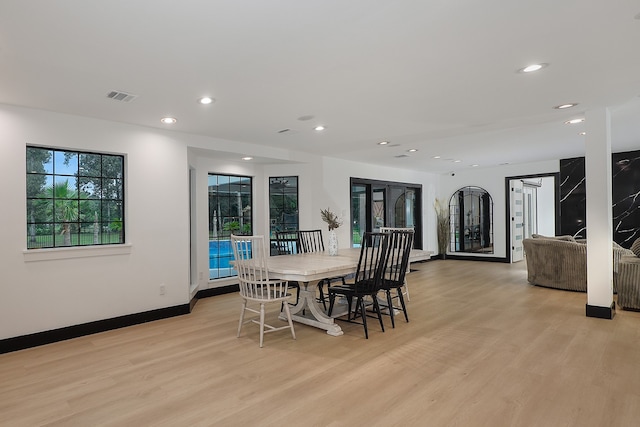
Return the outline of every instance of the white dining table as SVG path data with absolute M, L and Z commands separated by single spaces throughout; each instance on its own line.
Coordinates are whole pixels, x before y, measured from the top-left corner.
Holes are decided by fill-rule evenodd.
M 308 253 L 273 256 L 268 258 L 267 266 L 270 278 L 274 278 L 300 282 L 300 294 L 298 303 L 290 309 L 293 321 L 326 330 L 328 335 L 339 336 L 343 334 L 341 327 L 336 323 L 334 318 L 346 314 L 346 303 L 340 307 L 335 307 L 331 317 L 327 315 L 323 307 L 317 302 L 316 291 L 317 282 L 325 278 L 350 275 L 356 273 L 360 252 L 359 248 L 339 249 L 338 254 L 332 256 L 325 252 Z M 410 262 L 424 261 L 430 258 L 432 252 L 413 249 L 410 255 Z M 286 321 L 286 316 L 282 312 L 279 318 Z

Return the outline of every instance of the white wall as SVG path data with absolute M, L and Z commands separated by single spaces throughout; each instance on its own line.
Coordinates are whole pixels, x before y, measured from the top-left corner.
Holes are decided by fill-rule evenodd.
M 1 217 L 3 242 L 0 248 L 2 271 L 0 286 L 0 339 L 28 334 L 103 319 L 188 303 L 188 231 L 187 152 L 185 146 L 169 134 L 143 128 L 35 110 L 0 106 L 0 179 L 3 183 Z M 123 248 L 81 248 L 26 251 L 25 161 L 27 144 L 72 149 L 125 154 L 126 204 L 126 240 L 130 245 Z M 166 286 L 166 294 L 161 296 L 159 290 L 160 283 Z
M 551 236 L 555 235 L 556 224 L 555 223 L 555 181 L 553 177 L 541 177 L 542 186 L 538 188 L 537 201 L 538 233 L 544 235 Z
M 489 192 L 493 200 L 493 228 L 494 254 L 464 254 L 469 256 L 502 258 L 506 257 L 506 210 L 507 202 L 505 192 L 505 177 L 552 173 L 559 172 L 559 160 L 552 161 L 500 166 L 492 168 L 476 168 L 457 172 L 453 176 L 449 173 L 441 175 L 440 183 L 439 198 L 448 202 L 453 193 L 460 188 L 468 186 L 478 186 Z

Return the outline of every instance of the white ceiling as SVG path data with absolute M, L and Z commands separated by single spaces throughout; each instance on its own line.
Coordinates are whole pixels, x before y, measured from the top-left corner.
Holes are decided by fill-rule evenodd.
M 570 126 L 562 123 L 589 110 L 610 107 L 613 151 L 640 149 L 640 0 L 401 0 L 197 0 L 0 0 L 0 103 L 25 106 L 232 140 L 373 163 L 436 172 L 499 165 L 584 155 L 583 124 Z M 112 89 L 139 95 L 130 103 L 116 102 L 105 97 Z M 515 71 L 536 61 L 550 64 L 538 73 L 522 74 Z M 206 94 L 217 100 L 210 106 L 198 105 L 197 99 Z M 179 122 L 170 127 L 159 122 L 162 116 L 175 116 Z M 579 102 L 578 107 L 559 111 L 552 107 L 567 102 Z M 312 128 L 321 123 L 328 128 L 320 134 Z M 389 147 L 377 146 L 380 140 L 390 140 Z M 310 121 L 297 120 L 302 116 L 314 116 Z

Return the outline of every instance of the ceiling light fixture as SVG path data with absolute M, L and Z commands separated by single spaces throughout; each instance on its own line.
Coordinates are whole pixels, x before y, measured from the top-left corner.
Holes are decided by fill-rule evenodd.
M 442 157 L 438 155 L 435 156 L 433 156 L 433 159 L 439 159 Z
M 519 73 L 529 73 L 538 71 L 548 66 L 550 64 L 544 63 L 538 63 L 536 64 L 532 64 L 518 70 Z
M 461 160 L 457 159 L 453 161 L 455 162 L 453 163 L 458 163 L 463 162 Z
M 584 132 L 580 132 L 579 135 L 582 136 L 586 135 L 586 132 L 582 131 Z
M 213 103 L 214 101 L 214 99 L 210 97 L 203 97 L 199 99 L 199 103 L 204 105 L 208 105 Z
M 578 118 L 570 120 L 563 122 L 566 124 L 576 124 L 584 122 L 585 119 L 583 118 Z
M 315 127 L 314 130 L 318 131 L 322 131 L 326 129 L 325 128 L 323 125 L 319 125 Z
M 577 106 L 579 104 L 577 103 L 565 103 L 567 104 L 563 104 L 552 107 L 555 109 L 565 109 Z
M 382 141 L 377 143 L 379 144 L 377 145 L 387 145 L 390 143 L 387 141 Z
M 418 150 L 419 149 L 411 148 L 413 149 L 409 149 L 406 151 L 411 152 L 417 152 Z
M 253 157 L 247 156 L 246 157 L 242 157 L 242 160 L 247 161 L 253 160 Z
M 480 166 L 477 164 L 472 164 L 471 167 L 475 167 L 473 168 Z
M 175 124 L 177 121 L 178 120 L 172 117 L 165 117 L 161 119 L 161 122 L 164 124 Z

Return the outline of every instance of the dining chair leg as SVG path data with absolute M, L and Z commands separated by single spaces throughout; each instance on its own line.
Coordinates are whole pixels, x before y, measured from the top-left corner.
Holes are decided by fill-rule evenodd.
M 335 294 L 329 294 L 329 298 L 330 302 L 329 307 L 327 314 L 330 318 L 333 310 L 335 299 Z
M 379 320 L 382 332 L 385 332 L 384 327 L 381 310 L 380 307 L 378 300 L 374 296 L 374 309 L 378 316 L 378 320 Z
M 241 332 L 242 326 L 244 321 L 244 317 L 246 309 L 247 301 L 245 300 L 243 300 L 240 318 L 239 324 L 237 332 L 237 337 L 239 337 Z
M 298 282 L 296 282 L 297 287 L 296 298 L 296 304 L 297 306 L 299 302 L 300 292 L 300 283 Z
M 295 331 L 293 325 L 292 319 L 289 306 L 287 305 L 289 304 L 285 304 L 285 312 L 290 329 L 291 329 L 292 337 L 295 341 L 296 338 Z
M 261 303 L 260 306 L 260 345 L 261 349 L 263 347 L 264 333 L 265 310 L 265 308 L 264 303 Z
M 317 286 L 319 291 L 319 298 L 323 305 L 325 311 L 327 310 L 325 294 L 324 293 L 324 289 L 323 291 L 325 280 L 324 282 L 324 279 L 319 281 Z
M 399 287 L 397 290 L 399 299 L 404 313 L 405 319 L 407 323 L 409 322 L 408 315 L 405 302 L 403 296 L 402 291 Z
M 357 313 L 357 301 L 356 304 L 356 308 L 354 313 L 353 314 L 353 318 L 350 318 L 352 312 L 353 302 L 353 297 L 349 296 L 345 296 L 345 297 L 347 300 L 347 304 L 348 308 L 347 313 L 347 320 L 355 320 Z
M 364 298 L 358 296 L 358 300 L 356 304 L 356 309 L 357 311 L 359 305 L 361 312 L 365 335 L 365 338 L 368 339 L 368 331 L 366 318 L 365 311 L 365 305 Z M 354 318 L 355 320 L 355 315 Z
M 410 296 L 409 292 L 408 285 L 407 281 L 405 279 L 404 286 L 404 295 L 406 295 L 406 300 L 410 302 Z
M 391 290 L 387 288 L 386 292 L 388 309 L 391 320 L 392 326 L 392 328 L 395 328 L 394 310 L 392 302 Z

